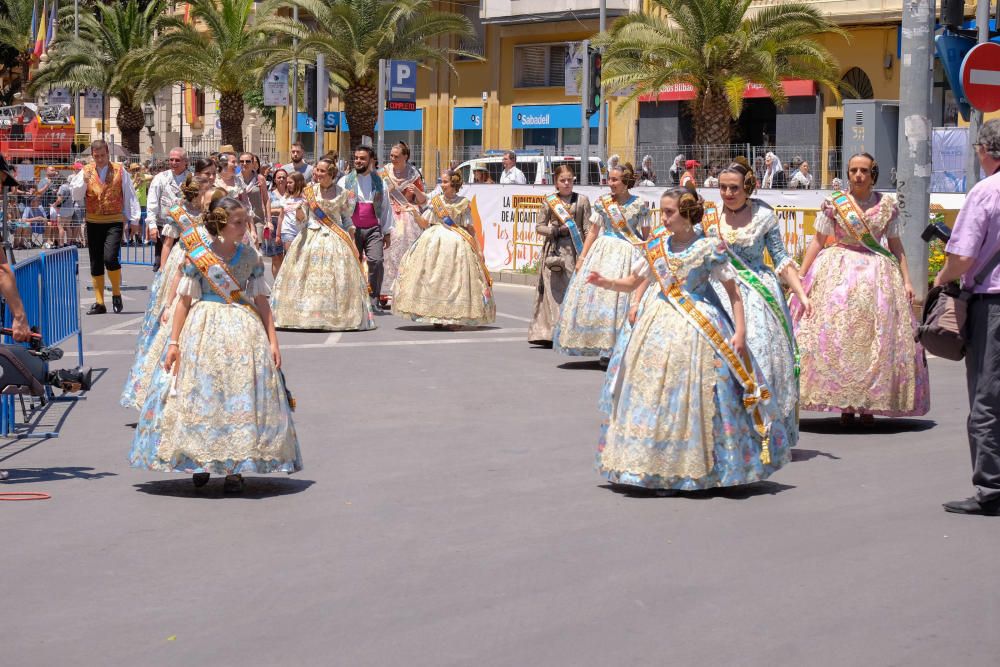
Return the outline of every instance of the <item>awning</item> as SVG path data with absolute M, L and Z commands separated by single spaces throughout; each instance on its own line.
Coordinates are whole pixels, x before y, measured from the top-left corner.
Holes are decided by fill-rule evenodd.
M 453 117 L 452 126 L 453 130 L 482 130 L 482 107 L 457 107 L 453 109 Z
M 581 128 L 581 106 L 577 104 L 559 104 L 557 105 L 520 105 L 512 107 L 512 129 L 536 129 Z M 594 128 L 598 127 L 598 114 L 594 114 L 589 120 L 589 127 Z
M 692 85 L 684 83 L 667 85 L 656 95 L 651 94 L 640 96 L 640 102 L 667 101 L 679 101 L 696 99 L 695 89 Z M 786 97 L 808 96 L 816 95 L 817 89 L 815 82 L 810 80 L 784 80 L 782 84 Z M 759 84 L 748 84 L 744 93 L 744 97 L 749 99 L 756 98 L 766 98 L 770 96 L 765 88 Z

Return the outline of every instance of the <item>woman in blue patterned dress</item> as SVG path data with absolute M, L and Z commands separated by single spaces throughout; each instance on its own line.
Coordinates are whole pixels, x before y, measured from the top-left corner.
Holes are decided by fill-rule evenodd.
M 747 164 L 736 161 L 719 174 L 722 212 L 716 213 L 714 207 L 708 210 L 705 221 L 706 233 L 722 240 L 736 269 L 747 325 L 747 346 L 757 362 L 772 393 L 774 406 L 783 421 L 793 447 L 798 437 L 797 403 L 799 398 L 797 349 L 792 326 L 792 320 L 778 276 L 782 278 L 801 301 L 807 314 L 811 314 L 812 307 L 800 281 L 797 265 L 784 246 L 774 210 L 764 202 L 750 198 L 756 187 L 755 177 Z M 725 290 L 717 283 L 713 283 L 727 313 L 733 315 Z M 765 250 L 770 255 L 774 269 L 765 264 Z
M 629 277 L 612 280 L 594 272 L 586 280 L 597 287 L 627 293 L 647 285 L 658 294 L 645 299 L 619 366 L 607 378 L 612 389 L 597 458 L 598 471 L 611 482 L 660 490 L 692 490 L 746 484 L 767 478 L 789 460 L 788 437 L 782 422 L 772 422 L 767 399 L 769 395 L 745 349 L 745 327 L 741 298 L 729 260 L 717 239 L 707 238 L 693 226 L 702 208 L 696 196 L 682 188 L 669 189 L 661 200 L 661 219 L 672 235 L 654 237 L 645 246 L 646 257 L 637 260 Z M 710 277 L 722 282 L 733 306 L 734 318 L 731 323 L 710 284 Z
M 304 191 L 309 218 L 306 226 L 285 249 L 284 259 L 275 280 L 271 300 L 276 326 L 281 328 L 335 331 L 370 330 L 375 328 L 368 290 L 368 282 L 359 262 L 357 248 L 354 242 L 354 227 L 351 216 L 357 203 L 355 193 L 337 186 L 335 158 L 322 158 L 314 166 L 313 181 Z
M 256 250 L 240 242 L 246 233 L 250 216 L 239 201 L 226 197 L 212 201 L 204 225 L 192 229 L 199 253 L 197 266 L 190 258 L 194 251 L 186 244 L 188 256 L 178 290 L 180 297 L 163 363 L 156 371 L 139 422 L 129 457 L 132 467 L 158 471 L 193 474 L 196 487 L 207 483 L 210 474 L 226 474 L 225 491 L 238 492 L 243 488 L 242 473 L 297 472 L 302 465 L 288 397 L 280 371 L 281 357 L 269 304 L 263 262 Z
M 608 180 L 611 193 L 597 198 L 592 204 L 591 224 L 581 255 L 577 261 L 576 272 L 567 290 L 553 337 L 553 347 L 563 354 L 575 356 L 596 356 L 607 358 L 610 354 L 628 311 L 629 296 L 599 289 L 587 282 L 587 276 L 595 271 L 612 280 L 627 277 L 637 256 L 634 245 L 641 241 L 648 228 L 649 208 L 643 200 L 629 192 L 636 182 L 636 176 L 631 163 L 609 169 Z
M 150 299 L 137 341 L 136 355 L 123 389 L 120 404 L 124 407 L 142 408 L 154 370 L 161 357 L 169 332 L 168 322 L 175 302 L 176 289 L 185 253 L 179 243 L 174 242 L 161 270 L 157 272 L 150 289 Z M 205 174 L 192 175 L 188 174 L 181 188 L 183 199 L 176 207 L 170 209 L 169 220 L 161 232 L 166 236 L 176 240 L 182 231 L 178 218 L 185 224 L 200 224 L 205 198 L 209 195 L 213 180 Z

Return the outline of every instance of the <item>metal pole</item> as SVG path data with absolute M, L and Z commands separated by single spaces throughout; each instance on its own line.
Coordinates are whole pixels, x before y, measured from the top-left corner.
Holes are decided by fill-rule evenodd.
M 386 99 L 386 88 L 385 84 L 386 78 L 386 61 L 380 58 L 378 73 L 378 99 L 377 122 L 377 134 L 376 157 L 379 164 L 382 163 L 384 147 L 384 114 Z
M 317 53 L 316 58 L 316 110 L 315 139 L 314 143 L 316 158 L 316 162 L 325 153 L 324 138 L 324 132 L 323 114 L 325 110 L 327 98 L 327 90 L 325 84 L 326 79 L 325 74 L 325 57 L 322 53 Z
M 298 98 L 298 93 L 297 58 L 293 58 L 291 69 L 292 83 L 292 98 L 290 108 L 289 133 L 289 154 L 290 156 L 291 147 L 297 139 Z M 293 7 L 293 21 L 298 23 L 298 8 L 297 5 Z M 293 47 L 297 49 L 298 40 L 293 38 Z
M 74 107 L 75 135 L 76 135 L 80 134 L 80 92 L 76 91 L 74 95 Z M 79 0 L 74 0 L 74 38 L 79 38 Z M 75 146 L 77 142 L 76 136 L 74 136 L 74 141 L 72 142 Z
M 184 118 L 185 96 L 185 85 L 182 81 L 180 85 L 180 97 L 179 120 L 179 147 L 183 148 L 184 144 Z
M 605 104 L 605 88 L 602 81 L 601 90 L 601 102 L 599 110 L 598 133 L 598 142 L 597 153 L 601 160 L 607 160 L 607 118 Z M 606 0 L 600 0 L 599 7 L 599 31 L 603 34 L 606 30 L 607 13 Z M 601 51 L 603 54 L 603 47 Z
M 902 23 L 902 61 L 900 85 L 899 138 L 897 177 L 897 191 L 900 213 L 904 224 L 903 243 L 914 293 L 914 301 L 922 303 L 926 295 L 928 275 L 928 246 L 919 236 L 928 222 L 930 194 L 931 160 L 931 97 L 933 77 L 933 55 L 931 44 L 935 21 L 935 6 L 933 0 L 908 0 L 904 4 Z
M 590 73 L 589 40 L 583 40 L 582 47 L 584 56 L 582 69 L 581 108 L 581 163 L 579 175 L 579 184 L 584 186 L 588 185 L 589 165 L 589 120 L 587 111 L 590 95 Z
M 970 115 L 970 123 L 968 133 L 970 148 L 966 160 L 966 193 L 979 181 L 980 167 L 975 149 L 971 147 L 978 141 L 979 133 L 984 121 L 984 115 L 982 111 L 972 109 Z M 990 0 L 978 0 L 976 18 L 979 44 L 989 41 Z

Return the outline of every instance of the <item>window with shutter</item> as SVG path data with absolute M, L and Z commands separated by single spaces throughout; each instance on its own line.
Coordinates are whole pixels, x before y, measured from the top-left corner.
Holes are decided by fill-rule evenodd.
M 542 87 L 547 85 L 547 64 L 548 46 L 539 46 L 534 45 L 516 47 L 516 78 L 515 87 Z

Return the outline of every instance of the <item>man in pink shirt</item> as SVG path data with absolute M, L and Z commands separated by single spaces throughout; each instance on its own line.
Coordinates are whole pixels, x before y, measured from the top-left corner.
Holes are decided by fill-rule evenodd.
M 1000 118 L 984 124 L 975 148 L 981 165 L 989 176 L 970 191 L 956 221 L 952 235 L 946 247 L 946 262 L 935 280 L 935 286 L 962 278 L 962 287 L 974 293 L 968 304 L 968 317 L 966 325 L 966 365 L 970 410 L 967 427 L 973 466 L 973 481 L 978 494 L 965 500 L 944 503 L 945 511 L 956 513 L 1000 516 L 1000 266 L 996 261 L 1000 256 Z M 984 278 L 977 283 L 976 276 L 985 272 Z
M 386 189 L 381 177 L 377 174 L 373 150 L 368 146 L 362 145 L 355 150 L 353 158 L 354 170 L 340 179 L 339 185 L 346 190 L 353 191 L 357 196 L 357 204 L 352 220 L 355 227 L 355 242 L 359 251 L 366 256 L 368 267 L 368 276 L 371 289 L 373 308 L 382 309 L 377 297 L 381 294 L 381 287 L 384 273 L 383 258 L 384 250 L 390 245 L 390 235 L 394 222 L 391 205 L 385 194 Z

